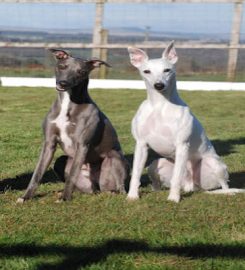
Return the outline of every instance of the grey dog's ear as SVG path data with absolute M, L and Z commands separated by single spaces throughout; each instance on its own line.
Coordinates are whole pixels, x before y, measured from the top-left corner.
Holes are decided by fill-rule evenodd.
M 146 53 L 142 50 L 138 48 L 134 47 L 128 47 L 129 57 L 130 55 L 130 61 L 132 65 L 138 68 L 139 67 L 145 62 L 148 60 L 148 57 Z
M 71 55 L 67 52 L 63 50 L 59 49 L 54 49 L 52 48 L 48 50 L 52 53 L 56 60 L 64 60 L 69 58 L 70 56 Z
M 104 65 L 108 67 L 111 67 L 111 65 L 104 61 L 97 59 L 89 59 L 91 60 L 86 60 L 85 62 L 91 65 L 92 69 L 97 67 L 101 67 L 99 66 Z
M 167 60 L 172 64 L 174 64 L 178 61 L 178 57 L 176 51 L 174 47 L 174 41 L 172 41 L 167 47 L 164 51 L 162 55 L 162 59 L 163 58 Z

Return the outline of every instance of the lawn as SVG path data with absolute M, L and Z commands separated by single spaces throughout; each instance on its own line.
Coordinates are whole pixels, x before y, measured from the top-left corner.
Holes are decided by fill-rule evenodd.
M 75 193 L 71 202 L 56 204 L 57 194 L 63 187 L 63 183 L 59 182 L 51 168 L 46 173 L 34 199 L 21 205 L 15 203 L 28 184 L 38 158 L 42 139 L 41 123 L 56 94 L 54 89 L 36 88 L 10 88 L 0 87 L 0 155 L 1 159 L 0 168 L 0 269 L 67 269 L 71 270 L 80 269 L 188 269 L 245 269 L 245 194 L 239 194 L 234 196 L 220 195 L 209 195 L 201 192 L 185 195 L 179 205 L 167 201 L 168 191 L 152 192 L 146 175 L 142 178 L 144 184 L 141 188 L 141 200 L 127 203 L 125 195 L 102 194 L 90 195 Z M 180 92 L 180 94 L 203 124 L 216 149 L 228 166 L 230 174 L 231 186 L 245 188 L 245 111 L 244 106 L 245 92 L 195 92 Z M 111 120 L 116 128 L 127 159 L 132 160 L 134 141 L 130 132 L 130 122 L 139 104 L 145 97 L 145 91 L 129 90 L 92 90 L 91 94 L 95 101 Z M 55 155 L 61 155 L 60 149 Z

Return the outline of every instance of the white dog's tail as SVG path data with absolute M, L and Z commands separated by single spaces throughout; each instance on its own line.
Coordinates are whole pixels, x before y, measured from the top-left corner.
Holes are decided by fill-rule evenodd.
M 225 189 L 219 189 L 210 191 L 206 191 L 206 193 L 211 194 L 224 194 L 235 195 L 237 193 L 245 193 L 245 189 L 229 188 Z

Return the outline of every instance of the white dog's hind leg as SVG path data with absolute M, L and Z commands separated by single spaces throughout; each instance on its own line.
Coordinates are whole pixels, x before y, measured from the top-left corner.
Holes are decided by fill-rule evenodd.
M 243 189 L 229 188 L 228 183 L 229 179 L 228 181 L 229 176 L 228 174 L 226 165 L 222 162 L 218 156 L 211 156 L 203 158 L 203 159 L 200 166 L 201 166 L 200 171 L 200 184 L 202 189 L 207 190 L 206 193 L 211 194 L 228 194 L 233 195 L 236 193 L 244 193 L 245 189 Z M 223 189 L 217 189 L 221 187 Z M 212 189 L 216 189 L 218 190 L 212 190 Z M 212 191 L 207 191 L 210 190 Z
M 170 181 L 172 177 L 173 173 L 174 166 L 174 162 L 165 158 L 159 158 L 161 159 L 154 160 L 148 168 L 148 175 L 152 182 L 152 187 L 154 191 L 158 191 L 162 188 L 160 187 L 170 188 Z M 191 169 L 192 171 L 191 165 L 192 164 L 187 162 L 187 169 L 186 174 L 182 179 L 181 187 L 184 191 L 185 192 L 193 192 L 195 188 L 194 182 L 192 176 Z
M 228 179 L 229 177 L 226 165 L 224 164 L 218 156 L 208 156 L 203 158 L 200 164 L 200 187 L 205 190 L 208 190 L 220 188 L 220 187 L 225 190 L 229 188 L 228 183 Z
M 164 158 L 159 158 L 161 159 L 154 160 L 148 168 L 148 175 L 152 182 L 152 187 L 154 191 L 156 191 L 160 190 L 162 186 L 168 188 L 170 188 L 170 181 L 172 177 L 174 164 L 173 162 L 169 160 Z

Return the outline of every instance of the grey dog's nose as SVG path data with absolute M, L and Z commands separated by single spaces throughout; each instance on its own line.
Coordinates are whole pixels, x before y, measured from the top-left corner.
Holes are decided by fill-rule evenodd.
M 156 90 L 163 90 L 165 86 L 163 83 L 155 83 L 154 86 Z
M 60 81 L 59 80 L 59 85 L 62 87 L 64 87 L 68 86 L 68 82 L 64 80 Z

